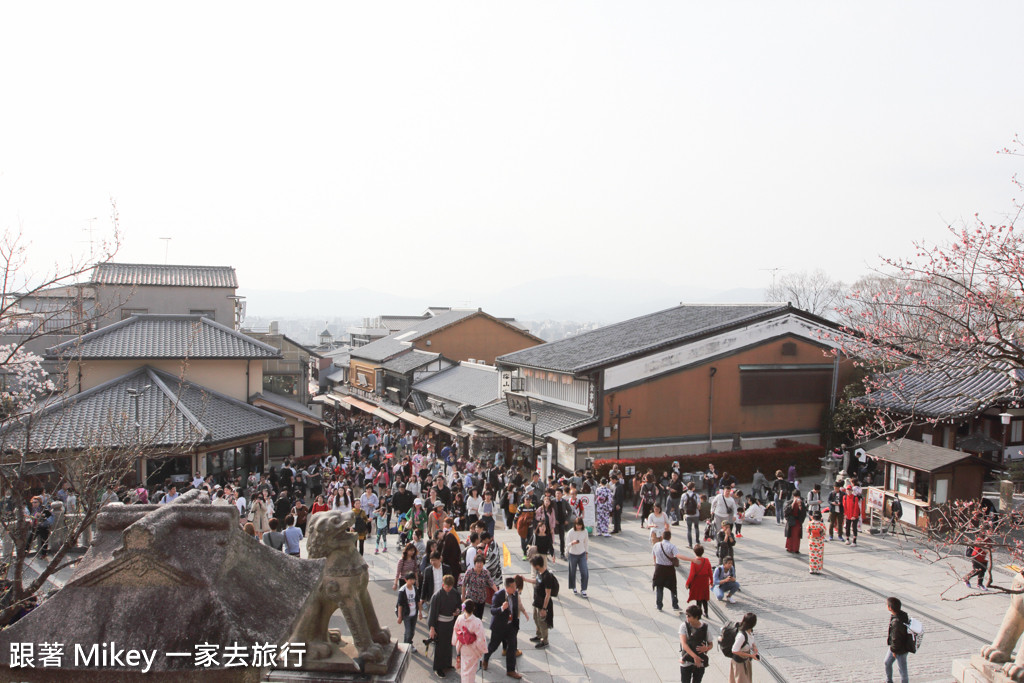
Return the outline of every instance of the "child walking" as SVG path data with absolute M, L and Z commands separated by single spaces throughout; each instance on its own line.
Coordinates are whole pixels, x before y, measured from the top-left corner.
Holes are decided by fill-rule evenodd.
M 376 532 L 375 554 L 381 553 L 381 546 L 383 546 L 383 552 L 387 553 L 388 516 L 388 512 L 383 505 L 374 511 Z

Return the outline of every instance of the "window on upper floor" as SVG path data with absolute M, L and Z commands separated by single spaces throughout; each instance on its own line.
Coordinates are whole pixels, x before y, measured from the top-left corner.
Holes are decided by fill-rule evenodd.
M 820 403 L 828 402 L 832 385 L 832 366 L 740 366 L 741 406 L 751 406 Z
M 298 375 L 288 374 L 264 374 L 263 379 L 263 386 L 265 390 L 279 395 L 297 397 L 298 393 L 299 379 Z

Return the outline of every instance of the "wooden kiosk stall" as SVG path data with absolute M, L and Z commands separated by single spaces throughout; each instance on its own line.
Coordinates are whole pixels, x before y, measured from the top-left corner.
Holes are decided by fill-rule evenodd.
M 903 511 L 901 519 L 904 523 L 923 528 L 936 523 L 938 515 L 933 510 L 953 500 L 980 500 L 983 483 L 990 464 L 971 454 L 907 439 L 903 439 L 878 446 L 868 451 L 868 455 L 878 460 L 884 473 L 883 486 L 869 489 L 868 498 L 875 508 L 880 504 L 882 515 L 889 516 L 890 501 L 897 495 L 902 503 Z

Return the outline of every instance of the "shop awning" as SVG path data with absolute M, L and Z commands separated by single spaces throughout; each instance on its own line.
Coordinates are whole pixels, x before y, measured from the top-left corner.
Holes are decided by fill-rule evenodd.
M 553 438 L 562 443 L 567 445 L 571 445 L 577 442 L 578 439 L 562 432 L 558 431 L 554 431 L 547 435 L 552 438 Z
M 518 432 L 489 423 L 484 424 L 478 423 L 474 425 L 477 429 L 487 431 L 500 436 L 508 438 L 528 446 L 531 445 L 531 436 L 524 436 Z M 537 443 L 543 443 L 543 439 L 538 437 Z
M 432 422 L 428 419 L 411 412 L 403 410 L 398 416 L 402 420 L 424 428 L 431 427 Z
M 53 461 L 33 461 L 24 463 L 24 465 L 16 464 L 8 464 L 0 465 L 0 467 L 7 478 L 31 476 L 43 476 L 58 473 Z
M 360 410 L 369 414 L 375 414 L 377 407 L 365 402 L 350 396 L 341 396 L 340 400 Z
M 373 414 L 388 422 L 390 424 L 394 424 L 399 420 L 398 416 L 380 407 L 376 407 L 373 411 Z
M 342 399 L 342 397 L 328 394 L 314 396 L 312 399 L 313 402 L 324 403 L 338 406 L 346 410 L 351 410 L 351 405 Z
M 436 422 L 432 422 L 429 428 L 445 433 L 453 437 L 458 437 L 460 436 L 458 432 L 446 426 Z

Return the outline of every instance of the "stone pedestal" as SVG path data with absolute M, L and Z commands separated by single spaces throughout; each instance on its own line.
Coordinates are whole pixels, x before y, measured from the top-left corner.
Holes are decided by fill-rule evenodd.
M 1000 495 L 1000 512 L 1007 512 L 1014 509 L 1014 503 L 1013 499 L 1014 489 L 1014 482 L 1006 480 L 1001 480 L 999 489 Z
M 980 655 L 975 655 L 969 660 L 954 660 L 952 669 L 953 679 L 959 683 L 1015 683 L 1012 679 L 1002 672 L 1002 664 L 995 664 L 985 659 Z
M 822 494 L 823 498 L 827 498 L 828 493 L 832 491 L 836 481 L 836 463 L 834 459 L 831 455 L 826 455 L 823 459 L 823 464 L 822 468 L 824 472 L 824 477 L 821 483 L 822 487 Z
M 364 673 L 354 672 L 295 670 L 280 669 L 269 672 L 263 680 L 273 683 L 398 683 L 403 680 L 410 659 L 409 644 L 402 643 L 389 645 L 391 653 L 385 665 L 366 666 L 369 671 Z

